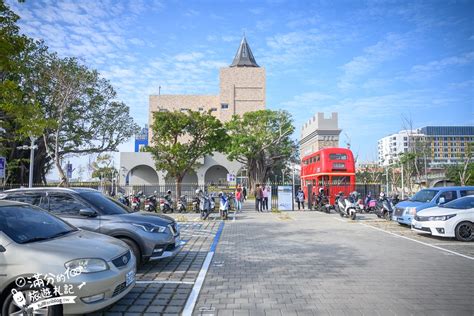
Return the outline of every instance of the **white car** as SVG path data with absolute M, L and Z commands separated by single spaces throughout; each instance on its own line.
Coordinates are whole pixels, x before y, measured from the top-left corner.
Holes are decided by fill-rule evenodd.
M 418 233 L 426 234 L 430 234 L 434 236 L 447 237 L 454 237 L 458 240 L 463 241 L 474 241 L 474 196 L 466 196 L 436 207 L 431 208 L 419 211 L 414 218 L 411 225 L 412 229 Z

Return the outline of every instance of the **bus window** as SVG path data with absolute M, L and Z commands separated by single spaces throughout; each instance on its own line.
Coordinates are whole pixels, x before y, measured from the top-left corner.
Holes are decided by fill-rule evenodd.
M 347 160 L 347 155 L 345 154 L 339 154 L 333 153 L 329 155 L 330 160 Z
M 332 179 L 332 184 L 335 185 L 345 185 L 350 183 L 350 180 L 348 176 L 333 176 Z

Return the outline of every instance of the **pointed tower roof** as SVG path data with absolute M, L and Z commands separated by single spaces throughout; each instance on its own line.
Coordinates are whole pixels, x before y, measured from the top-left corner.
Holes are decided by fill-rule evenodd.
M 245 35 L 244 35 L 241 42 L 238 50 L 230 67 L 259 67 L 259 66 L 256 62 L 249 45 L 248 44 Z

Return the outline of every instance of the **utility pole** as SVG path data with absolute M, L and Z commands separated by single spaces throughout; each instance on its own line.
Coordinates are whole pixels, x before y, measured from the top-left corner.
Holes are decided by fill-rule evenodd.
M 33 180 L 34 160 L 34 150 L 38 148 L 38 147 L 39 146 L 35 145 L 36 137 L 30 135 L 31 146 L 25 145 L 17 147 L 17 149 L 22 150 L 30 150 L 30 156 L 29 175 L 29 188 L 32 188 L 33 186 Z
M 401 197 L 403 201 L 404 198 L 404 173 L 403 162 L 401 165 L 401 190 L 402 188 Z
M 386 171 L 386 194 L 388 194 L 389 190 L 389 180 L 388 171 L 389 169 L 387 164 Z
M 293 194 L 292 196 L 293 212 L 295 209 L 294 204 L 296 195 L 295 194 L 295 167 L 293 162 L 292 167 L 292 190 Z
M 34 159 L 34 151 L 37 147 L 36 145 L 35 147 L 35 142 L 36 138 L 34 136 L 30 136 L 31 143 L 30 148 L 30 157 L 29 176 L 29 188 L 32 188 L 33 186 Z

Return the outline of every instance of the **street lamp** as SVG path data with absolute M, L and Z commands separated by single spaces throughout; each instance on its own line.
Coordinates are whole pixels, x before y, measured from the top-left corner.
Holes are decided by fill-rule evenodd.
M 38 148 L 38 146 L 34 144 L 36 139 L 36 137 L 32 136 L 30 136 L 31 145 L 29 147 L 28 145 L 18 146 L 17 149 L 22 150 L 30 150 L 30 156 L 29 175 L 29 188 L 32 188 L 33 184 L 33 179 L 34 159 L 34 150 Z

